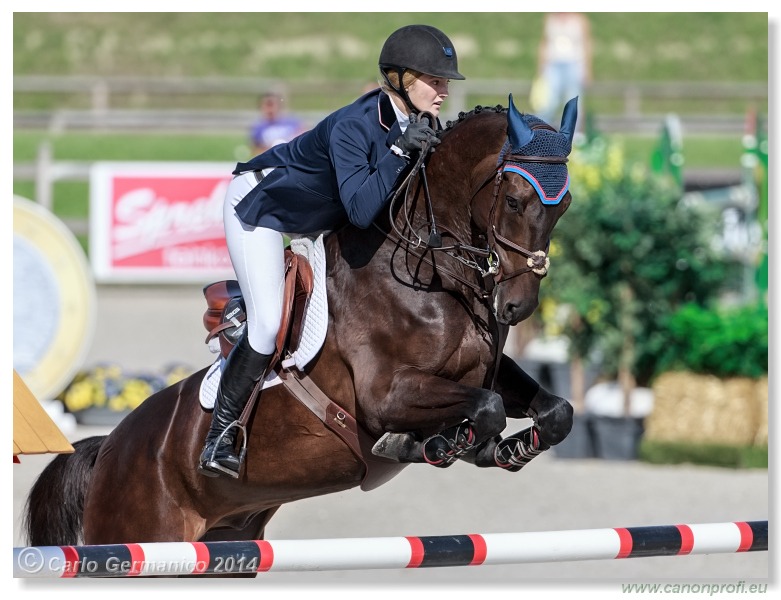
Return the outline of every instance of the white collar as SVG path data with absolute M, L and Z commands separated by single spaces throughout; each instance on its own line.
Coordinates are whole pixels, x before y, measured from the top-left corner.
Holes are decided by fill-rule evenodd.
M 404 132 L 409 124 L 410 120 L 408 115 L 398 108 L 392 97 L 391 98 L 391 103 L 395 113 L 400 126 L 402 132 Z

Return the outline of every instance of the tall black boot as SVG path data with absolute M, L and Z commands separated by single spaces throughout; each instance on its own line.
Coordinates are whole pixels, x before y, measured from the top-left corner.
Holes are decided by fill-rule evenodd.
M 222 373 L 212 418 L 212 422 L 199 461 L 199 472 L 207 476 L 214 477 L 224 473 L 238 479 L 244 452 L 238 456 L 233 448 L 239 427 L 238 420 L 247 403 L 254 386 L 265 374 L 272 356 L 258 353 L 250 346 L 246 331 L 228 356 L 226 365 Z

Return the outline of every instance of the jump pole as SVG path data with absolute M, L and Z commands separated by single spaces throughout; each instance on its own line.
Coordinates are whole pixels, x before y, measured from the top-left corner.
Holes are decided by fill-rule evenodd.
M 369 570 L 553 562 L 768 551 L 768 521 L 754 521 L 539 532 L 396 537 L 255 541 L 133 543 L 105 545 L 70 546 L 35 546 L 14 548 L 14 578 L 35 578 L 170 576 L 196 574 L 211 575 L 281 571 Z

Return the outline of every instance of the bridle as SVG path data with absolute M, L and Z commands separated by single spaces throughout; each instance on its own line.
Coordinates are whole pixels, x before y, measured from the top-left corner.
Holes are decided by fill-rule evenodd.
M 564 156 L 530 156 L 508 153 L 503 156 L 496 169 L 475 189 L 470 201 L 493 179 L 494 183 L 487 231 L 479 237 L 486 240 L 486 247 L 482 248 L 461 241 L 456 234 L 441 225 L 437 228 L 425 171 L 425 162 L 430 148 L 425 143 L 419 157 L 408 175 L 397 189 L 389 204 L 389 218 L 395 237 L 388 232 L 384 232 L 387 237 L 397 243 L 406 242 L 408 252 L 468 287 L 483 300 L 490 298 L 494 287 L 521 274 L 532 272 L 541 278 L 546 276 L 550 265 L 548 254 L 550 241 L 543 250 L 530 251 L 501 235 L 496 226 L 499 193 L 505 166 L 509 163 L 532 163 L 565 164 L 569 159 Z M 428 243 L 415 232 L 410 221 L 411 210 L 409 204 L 412 183 L 419 172 L 429 217 L 430 233 Z M 480 274 L 484 285 L 479 285 L 441 264 L 435 264 L 433 259 L 426 256 L 429 251 L 444 253 Z M 495 248 L 500 244 L 526 257 L 526 264 L 519 269 L 506 274 Z M 395 205 L 404 192 L 404 219 L 407 227 L 414 237 L 405 234 L 394 218 Z M 443 246 L 440 230 L 455 240 L 453 244 Z M 556 130 L 546 124 L 536 124 L 532 129 Z

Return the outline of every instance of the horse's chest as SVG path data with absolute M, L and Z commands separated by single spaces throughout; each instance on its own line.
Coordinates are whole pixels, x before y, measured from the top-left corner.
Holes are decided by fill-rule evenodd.
M 481 336 L 473 332 L 465 332 L 460 339 L 460 343 L 454 345 L 442 352 L 443 366 L 443 371 L 453 379 L 462 380 L 466 379 L 472 380 L 475 385 L 480 384 L 489 365 L 493 364 L 493 352 L 490 344 Z

